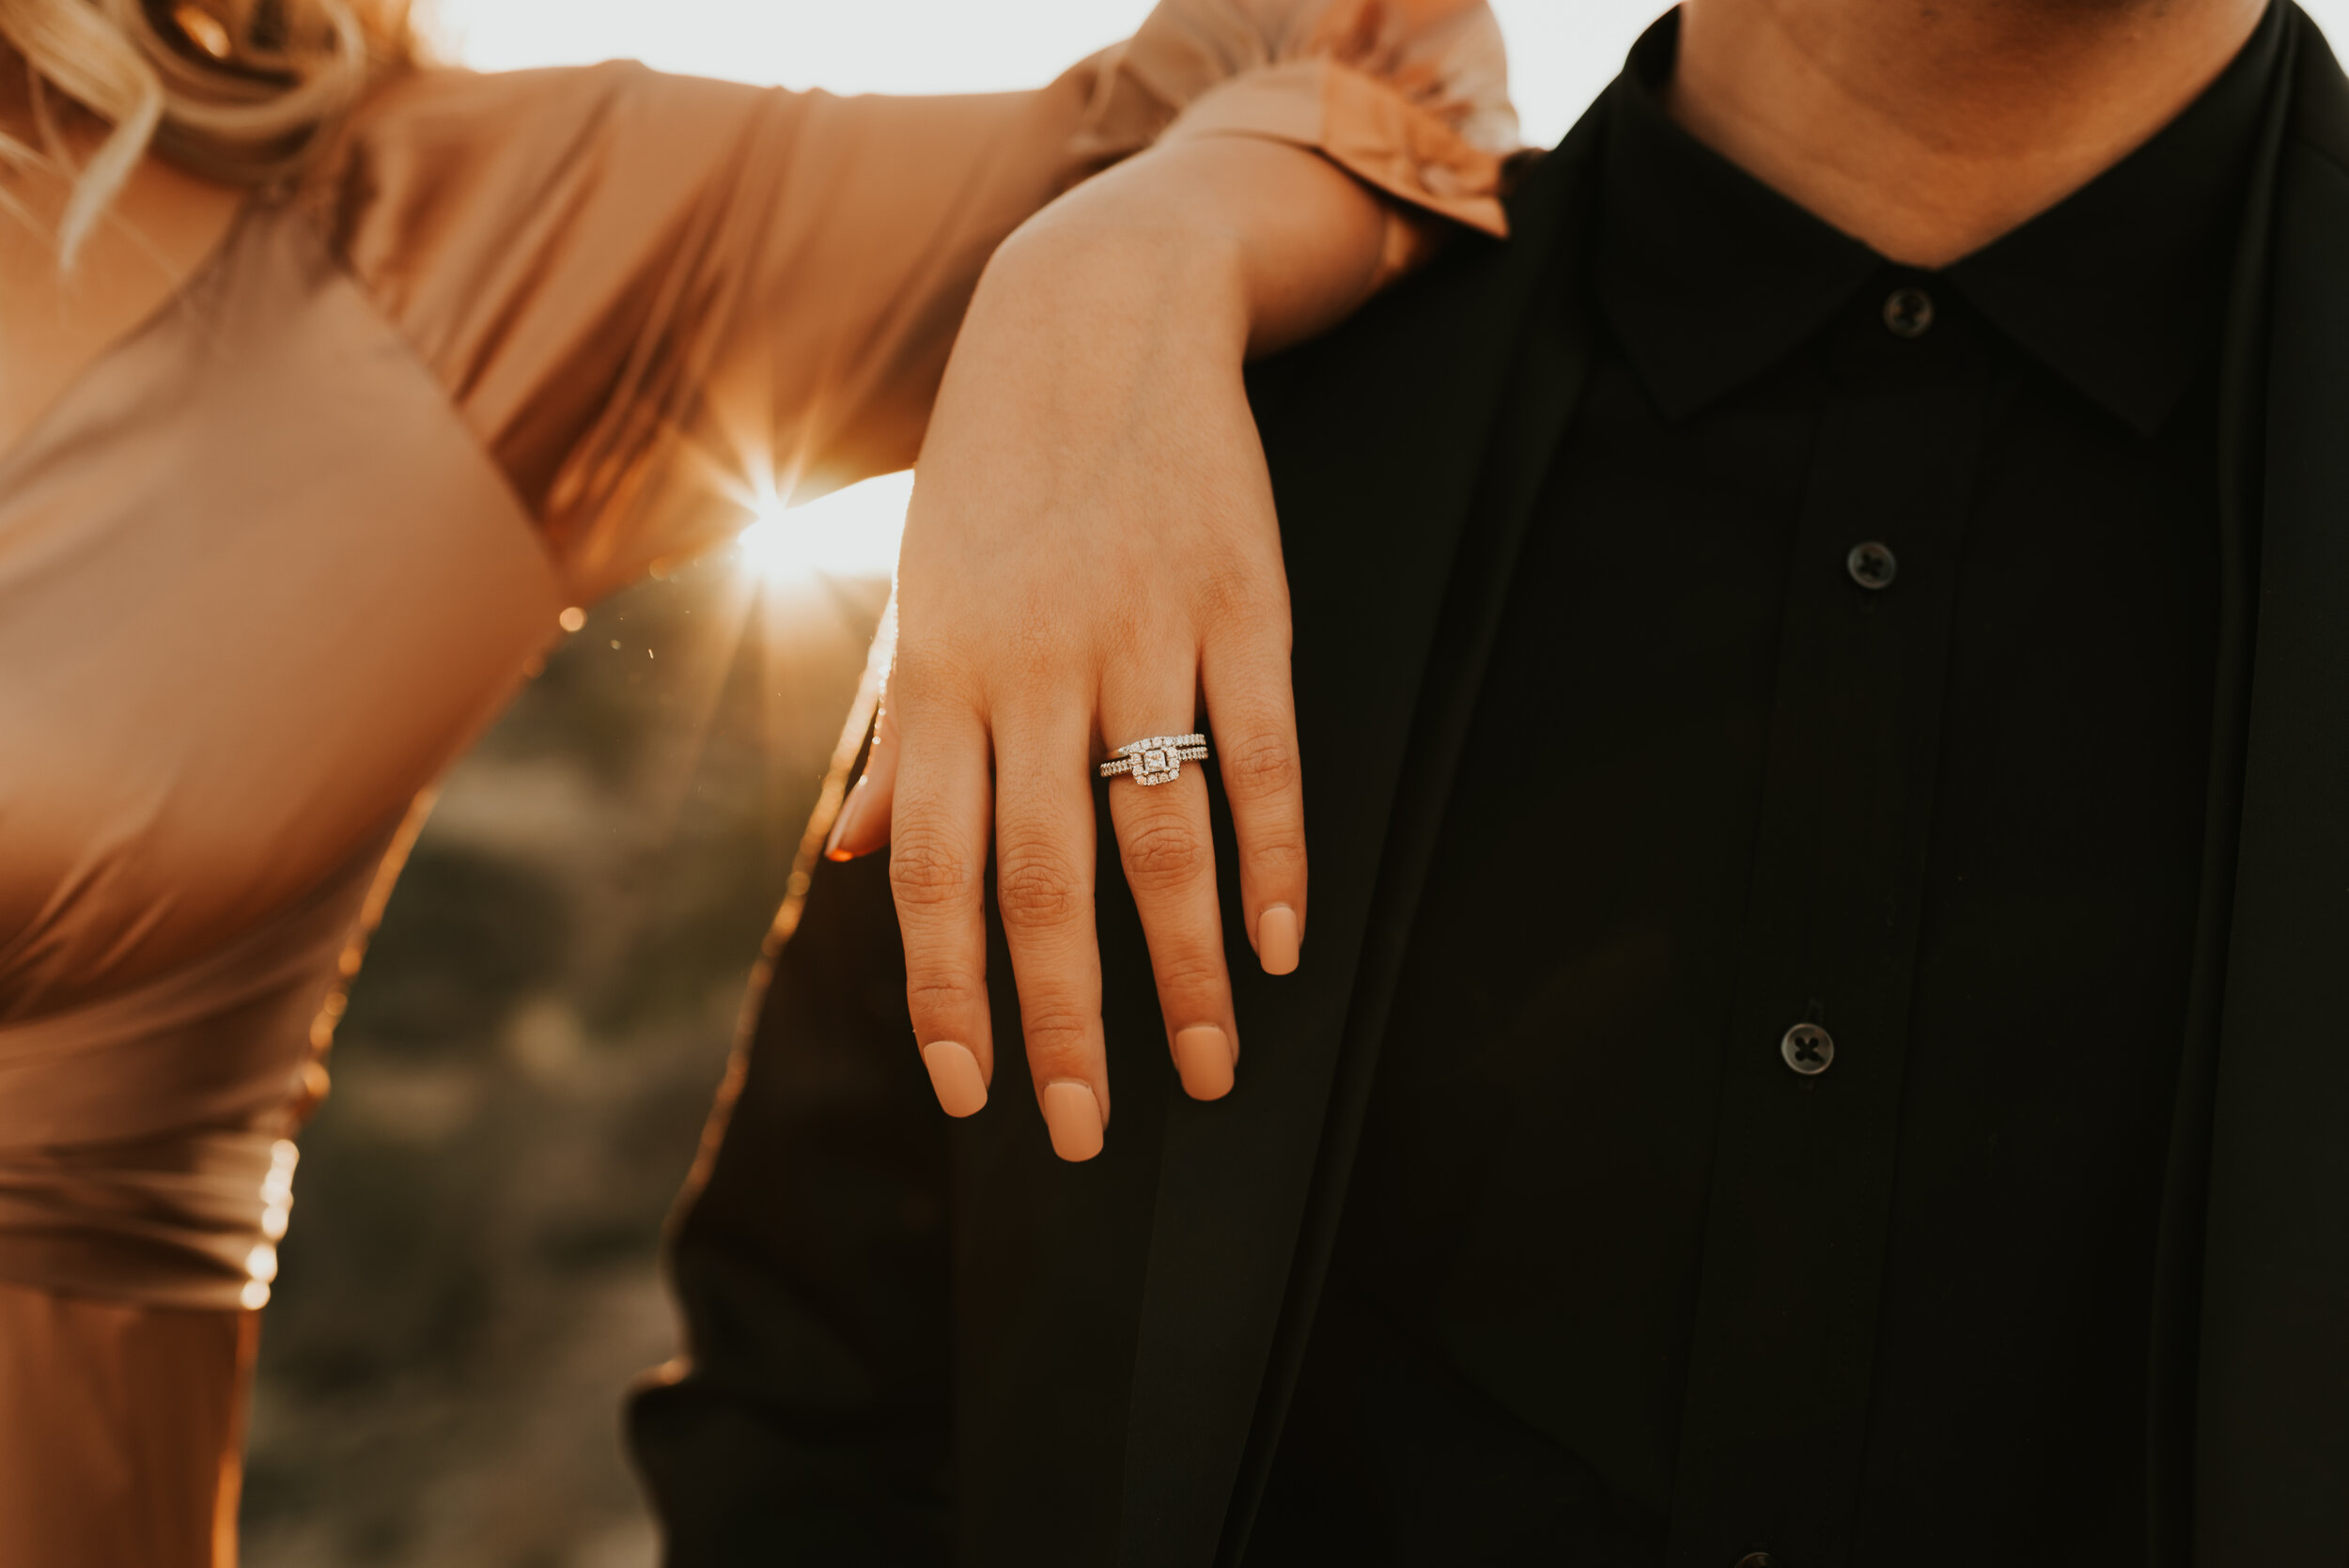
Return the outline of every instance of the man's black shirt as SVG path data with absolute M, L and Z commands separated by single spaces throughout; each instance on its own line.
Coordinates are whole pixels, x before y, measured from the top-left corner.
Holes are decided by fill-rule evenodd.
M 2190 109 L 2130 158 L 2029 225 L 1938 273 L 1893 266 L 1689 139 L 1660 107 L 1675 37 L 1670 18 L 1644 39 L 1605 104 L 1590 375 L 1518 564 L 1397 991 L 1342 1233 L 1249 1560 L 1661 1560 L 1686 1465 L 1703 1462 L 1758 1552 L 1835 1516 L 1858 1563 L 2143 1561 L 2147 1340 L 2155 1242 L 2201 883 L 2217 616 L 2216 354 L 2244 177 L 2279 51 L 2275 16 Z M 1750 1412 L 1814 1404 L 1817 1441 L 1740 1442 Z M 1815 1324 L 1816 1360 L 1786 1365 L 1774 1324 Z

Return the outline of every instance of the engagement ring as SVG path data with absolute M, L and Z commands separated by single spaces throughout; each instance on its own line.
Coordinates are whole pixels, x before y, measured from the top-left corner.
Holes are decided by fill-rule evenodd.
M 1209 755 L 1205 734 L 1192 734 L 1176 737 L 1163 737 L 1143 739 L 1117 748 L 1112 759 L 1099 765 L 1098 772 L 1103 779 L 1126 774 L 1142 785 L 1158 785 L 1178 780 L 1182 762 L 1204 760 Z

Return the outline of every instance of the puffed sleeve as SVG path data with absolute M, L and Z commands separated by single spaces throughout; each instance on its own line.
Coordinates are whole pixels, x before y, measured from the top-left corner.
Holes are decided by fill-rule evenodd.
M 1389 276 L 1418 260 L 1447 221 L 1498 236 L 1507 232 L 1499 192 L 1501 160 L 1519 148 L 1518 126 L 1507 91 L 1505 53 L 1497 22 L 1481 0 L 1197 0 L 1159 6 L 1133 38 L 1109 54 L 1104 89 L 1083 133 L 1086 147 L 1103 160 L 1131 153 L 1161 138 L 1236 134 L 1267 137 L 1315 149 L 1397 201 L 1390 210 Z
M 933 98 L 839 97 L 663 75 L 629 63 L 491 75 L 428 69 L 386 84 L 364 104 L 312 189 L 338 257 L 441 382 L 539 526 L 570 592 L 583 602 L 739 530 L 755 495 L 806 496 L 912 462 L 957 327 L 988 256 L 1011 229 L 1066 187 L 1165 135 L 1253 134 L 1315 148 L 1422 216 L 1394 224 L 1388 260 L 1406 265 L 1431 227 L 1459 223 L 1499 233 L 1498 157 L 1514 140 L 1497 33 L 1480 0 L 1164 0 L 1137 35 L 1034 92 Z

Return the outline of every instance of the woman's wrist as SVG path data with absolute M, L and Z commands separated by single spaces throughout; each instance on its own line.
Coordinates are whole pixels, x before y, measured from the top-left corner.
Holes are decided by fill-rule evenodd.
M 1022 227 L 1000 247 L 983 276 L 964 335 L 1011 326 L 1032 339 L 1063 343 L 1079 338 L 1102 343 L 1169 338 L 1237 365 L 1249 348 L 1256 313 L 1244 247 L 1237 236 L 1217 225 L 1183 224 L 1165 216 L 1075 210 Z
M 1030 219 L 997 253 L 981 293 L 1024 294 L 1060 308 L 1126 319 L 1161 314 L 1180 318 L 1204 345 L 1231 343 L 1246 354 L 1266 352 L 1322 330 L 1360 306 L 1378 277 L 1392 215 L 1384 199 L 1310 149 L 1255 137 L 1208 136 L 1164 143 L 1081 184 Z

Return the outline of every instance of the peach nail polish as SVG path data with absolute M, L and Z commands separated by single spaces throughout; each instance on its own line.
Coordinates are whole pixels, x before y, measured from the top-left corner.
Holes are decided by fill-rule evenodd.
M 1090 1085 L 1080 1081 L 1062 1080 L 1046 1085 L 1042 1095 L 1043 1112 L 1055 1153 L 1066 1161 L 1078 1162 L 1093 1159 L 1103 1147 L 1103 1121 L 1098 1102 Z
M 827 839 L 824 852 L 827 860 L 838 862 L 853 860 L 855 855 L 839 847 L 860 814 L 860 810 L 864 801 L 864 779 L 860 779 L 850 791 L 836 817 L 834 825 Z
M 1259 918 L 1257 934 L 1260 961 L 1265 973 L 1283 975 L 1294 971 L 1299 965 L 1301 936 L 1297 912 L 1287 905 L 1275 905 L 1265 909 Z
M 959 1118 L 972 1115 L 986 1105 L 988 1090 L 973 1053 L 959 1042 L 941 1039 L 922 1048 L 921 1053 L 941 1109 L 950 1116 Z
M 1216 1026 L 1199 1025 L 1178 1030 L 1173 1040 L 1173 1055 L 1186 1093 L 1196 1100 L 1211 1100 L 1222 1097 L 1233 1088 L 1235 1076 L 1235 1054 L 1224 1032 Z

